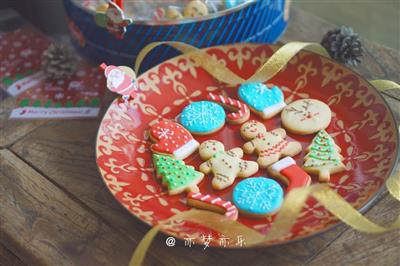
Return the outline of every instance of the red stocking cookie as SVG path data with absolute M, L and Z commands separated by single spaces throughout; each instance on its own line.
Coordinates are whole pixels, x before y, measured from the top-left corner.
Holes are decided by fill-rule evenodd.
M 187 204 L 194 207 L 201 209 L 209 210 L 215 212 L 223 214 L 228 218 L 235 221 L 238 217 L 238 209 L 230 201 L 226 201 L 217 196 L 213 196 L 208 194 L 196 193 L 189 193 L 187 197 Z
M 286 157 L 268 167 L 268 171 L 271 175 L 271 176 L 275 177 L 279 179 L 287 185 L 286 191 L 288 192 L 294 188 L 311 185 L 311 177 L 300 167 L 296 163 L 291 157 Z
M 198 149 L 199 144 L 186 129 L 179 124 L 175 122 L 167 120 L 161 120 L 150 128 L 150 136 L 151 140 L 156 143 L 151 145 L 151 150 L 155 153 L 169 155 L 177 159 L 185 159 L 195 151 Z
M 271 131 L 267 131 L 264 125 L 257 121 L 253 120 L 247 122 L 243 124 L 240 130 L 241 135 L 244 139 L 249 141 L 244 144 L 243 149 L 246 153 L 250 154 L 254 153 L 258 154 L 258 159 L 257 161 L 260 167 L 265 168 L 277 161 L 284 156 L 293 156 L 301 152 L 302 148 L 300 143 L 295 141 L 290 142 L 286 140 L 286 134 L 285 130 L 281 128 L 275 129 Z
M 250 110 L 247 105 L 242 102 L 238 100 L 233 99 L 229 97 L 223 97 L 225 96 L 215 94 L 210 92 L 207 96 L 207 99 L 218 103 L 224 107 L 225 108 L 232 112 L 227 115 L 227 121 L 232 124 L 240 124 L 245 122 L 249 119 L 250 115 Z

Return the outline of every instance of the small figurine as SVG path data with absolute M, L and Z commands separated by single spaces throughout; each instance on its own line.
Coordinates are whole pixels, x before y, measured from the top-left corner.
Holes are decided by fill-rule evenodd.
M 133 99 L 136 95 L 135 91 L 137 90 L 136 81 L 136 75 L 134 71 L 130 68 L 126 66 L 120 66 L 108 65 L 108 67 L 105 63 L 101 63 L 100 67 L 104 72 L 104 74 L 107 80 L 107 87 L 110 91 L 115 92 L 121 95 L 123 100 L 126 102 L 132 97 Z
M 124 35 L 126 32 L 126 28 L 130 23 L 131 25 L 132 21 L 130 18 L 126 18 L 123 11 L 122 10 L 118 5 L 113 2 L 109 2 L 109 5 L 105 13 L 106 17 L 106 26 L 107 30 L 117 38 L 119 39 L 123 39 Z

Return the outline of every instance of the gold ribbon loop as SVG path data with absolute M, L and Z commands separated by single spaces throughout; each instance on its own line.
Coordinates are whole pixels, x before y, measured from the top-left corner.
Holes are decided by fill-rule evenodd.
M 281 47 L 248 79 L 246 80 L 237 75 L 208 54 L 206 52 L 188 44 L 177 42 L 154 42 L 143 48 L 136 59 L 135 68 L 136 74 L 140 69 L 140 65 L 148 53 L 155 48 L 162 45 L 168 45 L 183 53 L 187 57 L 199 63 L 208 73 L 221 82 L 232 85 L 237 85 L 245 83 L 260 82 L 264 82 L 275 76 L 299 51 L 303 49 L 328 57 L 330 56 L 323 47 L 317 43 L 295 42 L 289 43 Z
M 173 220 L 183 220 L 201 224 L 214 230 L 228 237 L 235 238 L 240 234 L 244 237 L 248 246 L 253 246 L 283 239 L 289 233 L 306 201 L 311 195 L 329 211 L 339 219 L 353 228 L 366 233 L 380 233 L 400 228 L 400 215 L 392 225 L 384 227 L 372 222 L 356 210 L 343 198 L 325 184 L 316 184 L 311 186 L 294 189 L 287 194 L 280 210 L 271 228 L 265 236 L 256 231 L 236 221 L 229 220 L 222 215 L 211 212 L 194 209 L 177 214 L 165 220 L 161 221 L 148 232 L 138 245 L 131 260 L 129 265 L 141 265 L 149 246 L 159 230 L 163 228 L 163 225 Z M 308 43 L 294 42 L 286 44 L 276 51 L 249 79 L 245 80 L 234 73 L 203 51 L 187 44 L 176 42 L 158 42 L 147 45 L 139 54 L 135 66 L 135 71 L 139 70 L 141 63 L 147 54 L 156 47 L 165 44 L 172 46 L 183 53 L 189 58 L 197 62 L 211 75 L 222 82 L 233 85 L 252 82 L 265 82 L 274 76 L 302 49 L 306 49 L 324 56 L 329 56 L 323 47 L 315 43 Z M 394 198 L 400 201 L 400 181 L 399 170 L 385 182 L 389 192 Z M 370 83 L 381 91 L 395 88 L 400 89 L 400 85 L 394 82 L 385 80 L 374 80 Z

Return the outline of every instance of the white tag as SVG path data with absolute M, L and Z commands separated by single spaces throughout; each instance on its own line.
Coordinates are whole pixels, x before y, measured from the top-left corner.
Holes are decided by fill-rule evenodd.
M 32 107 L 21 107 L 13 110 L 10 115 L 9 119 L 19 119 L 50 118 L 82 118 L 97 117 L 101 108 L 95 107 L 81 107 L 59 108 Z
M 16 96 L 29 89 L 35 86 L 44 80 L 45 80 L 45 76 L 42 72 L 38 72 L 36 73 L 28 76 L 22 79 L 15 82 L 7 88 L 7 93 L 8 93 L 12 96 Z

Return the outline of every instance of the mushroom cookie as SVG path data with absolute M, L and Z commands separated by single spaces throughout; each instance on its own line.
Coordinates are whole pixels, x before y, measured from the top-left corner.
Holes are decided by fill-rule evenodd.
M 234 148 L 226 152 L 224 146 L 221 142 L 214 140 L 209 140 L 202 143 L 199 148 L 199 153 L 202 160 L 206 160 L 207 161 L 201 164 L 199 170 L 205 174 L 213 173 L 212 186 L 215 189 L 221 190 L 230 186 L 234 181 L 236 177 L 248 177 L 254 174 L 258 171 L 258 164 L 255 162 L 242 160 L 243 154 L 243 150 L 240 148 Z
M 239 87 L 238 94 L 241 99 L 249 106 L 251 110 L 264 119 L 267 119 L 272 117 L 279 113 L 286 105 L 284 101 L 284 96 L 281 90 L 276 86 L 274 86 L 270 89 L 265 85 L 261 83 L 250 83 L 246 84 L 243 84 Z
M 312 99 L 301 99 L 291 103 L 285 107 L 281 114 L 281 118 L 283 127 L 292 133 L 301 135 L 305 135 L 315 133 L 319 131 L 328 127 L 330 123 L 332 114 L 329 106 L 322 102 L 318 100 Z
M 239 209 L 239 213 L 245 216 L 256 218 L 262 218 L 276 213 L 280 208 L 283 202 L 284 196 L 283 189 L 275 180 L 263 177 L 256 177 L 243 180 L 236 185 L 233 191 L 233 204 Z
M 312 141 L 310 145 L 307 149 L 307 153 L 304 159 L 304 163 L 303 168 L 307 173 L 313 174 L 317 174 L 319 177 L 319 181 L 324 182 L 328 182 L 330 179 L 330 174 L 337 173 L 345 170 L 345 166 L 342 162 L 343 158 L 340 153 L 341 151 L 340 147 L 336 145 L 333 139 L 325 130 L 321 130 L 317 134 Z
M 265 168 L 279 160 L 281 157 L 288 156 L 293 156 L 301 152 L 302 148 L 300 143 L 295 141 L 290 142 L 286 140 L 286 133 L 284 129 L 280 128 L 275 129 L 271 131 L 267 131 L 263 124 L 255 120 L 251 120 L 242 125 L 240 131 L 241 135 L 244 139 L 249 141 L 244 144 L 243 149 L 246 153 L 250 154 L 254 153 L 258 154 L 258 158 L 257 162 L 261 168 Z
M 150 139 L 155 143 L 151 145 L 151 150 L 155 153 L 167 155 L 177 159 L 184 159 L 193 153 L 198 148 L 199 144 L 192 136 L 189 131 L 184 128 L 179 124 L 175 122 L 168 120 L 163 119 L 156 124 L 150 127 Z
M 167 187 L 169 195 L 175 195 L 184 192 L 199 192 L 197 184 L 201 182 L 204 176 L 204 174 L 195 170 L 193 166 L 185 165 L 184 161 L 174 159 L 168 156 L 153 154 L 153 163 L 156 170 L 157 177 L 162 178 L 163 185 Z
M 226 114 L 223 108 L 218 104 L 213 102 L 207 101 L 200 101 L 198 102 L 194 102 L 185 107 L 182 112 L 180 118 L 180 123 L 189 131 L 193 134 L 200 135 L 205 135 L 213 133 L 217 131 L 223 127 L 225 123 Z

